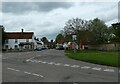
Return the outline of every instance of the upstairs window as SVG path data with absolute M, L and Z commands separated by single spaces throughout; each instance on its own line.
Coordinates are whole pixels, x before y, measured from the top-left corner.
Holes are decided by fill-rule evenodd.
M 7 38 L 5 42 L 8 43 L 9 41 Z
M 15 43 L 18 43 L 18 39 L 15 39 Z
M 26 42 L 29 42 L 29 39 L 26 39 Z

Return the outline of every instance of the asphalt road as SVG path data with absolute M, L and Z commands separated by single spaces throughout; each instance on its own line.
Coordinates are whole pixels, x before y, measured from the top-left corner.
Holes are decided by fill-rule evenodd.
M 26 52 L 19 52 L 3 53 L 2 61 L 3 63 L 3 73 L 2 77 L 3 82 L 118 82 L 118 72 L 119 72 L 117 68 L 113 67 L 106 66 L 89 63 L 84 62 L 71 59 L 64 56 L 64 51 L 62 50 L 57 50 L 51 49 L 49 50 L 38 51 Z

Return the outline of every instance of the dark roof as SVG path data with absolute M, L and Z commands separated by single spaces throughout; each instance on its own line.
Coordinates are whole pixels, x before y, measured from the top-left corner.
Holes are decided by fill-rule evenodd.
M 5 35 L 6 39 L 32 39 L 32 37 L 34 33 L 35 32 L 5 32 Z

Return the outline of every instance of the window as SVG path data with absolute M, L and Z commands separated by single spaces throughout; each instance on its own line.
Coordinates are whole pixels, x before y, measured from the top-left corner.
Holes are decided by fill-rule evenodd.
M 15 49 L 19 48 L 18 47 L 18 45 L 15 45 Z
M 26 39 L 26 42 L 29 42 L 29 39 Z
M 8 43 L 8 41 L 10 40 L 6 39 L 6 43 Z
M 5 48 L 8 49 L 8 45 L 6 45 Z
M 25 48 L 28 49 L 29 49 L 29 45 L 25 45 Z
M 18 43 L 18 39 L 15 39 L 15 43 Z

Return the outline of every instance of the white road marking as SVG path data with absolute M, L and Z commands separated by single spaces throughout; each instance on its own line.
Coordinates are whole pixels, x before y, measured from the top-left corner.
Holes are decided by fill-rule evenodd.
M 81 66 L 78 65 L 72 65 L 71 67 L 77 68 Z
M 25 71 L 24 72 L 25 74 L 34 75 L 34 76 L 45 77 L 41 75 L 40 74 L 32 73 Z M 16 69 L 11 68 L 7 68 L 7 69 L 15 71 L 21 71 Z
M 51 63 L 47 63 L 51 65 L 55 63 L 53 62 L 49 62 Z
M 68 64 L 64 64 L 64 66 L 71 66 Z
M 29 72 L 24 71 L 24 73 L 28 74 L 32 74 Z
M 35 58 L 33 57 L 31 58 L 30 58 L 26 60 L 27 62 Z
M 32 75 L 36 76 L 45 77 L 41 75 L 39 75 L 41 74 L 32 73 Z
M 32 73 L 32 75 L 39 76 L 39 74 Z
M 84 69 L 89 69 L 91 67 L 87 66 L 85 66 L 80 68 Z
M 9 70 L 18 71 L 16 72 L 21 71 L 16 69 L 10 68 L 8 68 Z
M 39 63 L 38 60 L 33 60 L 37 63 Z
M 106 69 L 102 71 L 110 72 L 114 72 L 114 69 Z
M 75 65 L 65 64 L 62 66 L 66 66 L 69 67 L 67 66 L 75 68 L 81 67 L 79 68 L 84 69 L 89 69 L 90 67 L 92 70 L 96 70 L 99 71 L 103 69 L 99 67 L 94 67 L 92 68 L 90 66 L 86 66 L 80 67 L 79 65 Z M 46 63 L 52 65 L 53 65 L 53 64 L 58 66 L 62 64 L 62 63 L 49 62 L 47 62 L 39 60 L 31 60 L 35 57 L 33 57 L 25 61 L 29 61 L 39 63 L 44 63 L 45 64 Z M 102 71 L 111 72 L 115 72 L 115 70 L 113 69 L 106 69 Z M 119 70 L 119 72 L 120 72 L 120 71 Z
M 61 63 L 57 63 L 53 65 L 57 65 L 57 66 L 61 65 Z
M 40 63 L 44 63 L 44 64 L 48 62 L 42 62 Z
M 100 72 L 101 68 L 94 67 L 94 68 L 91 69 L 94 70 L 99 70 Z
M 42 62 L 43 61 L 38 61 L 38 63 Z
M 36 62 L 34 60 L 30 60 L 32 62 Z

